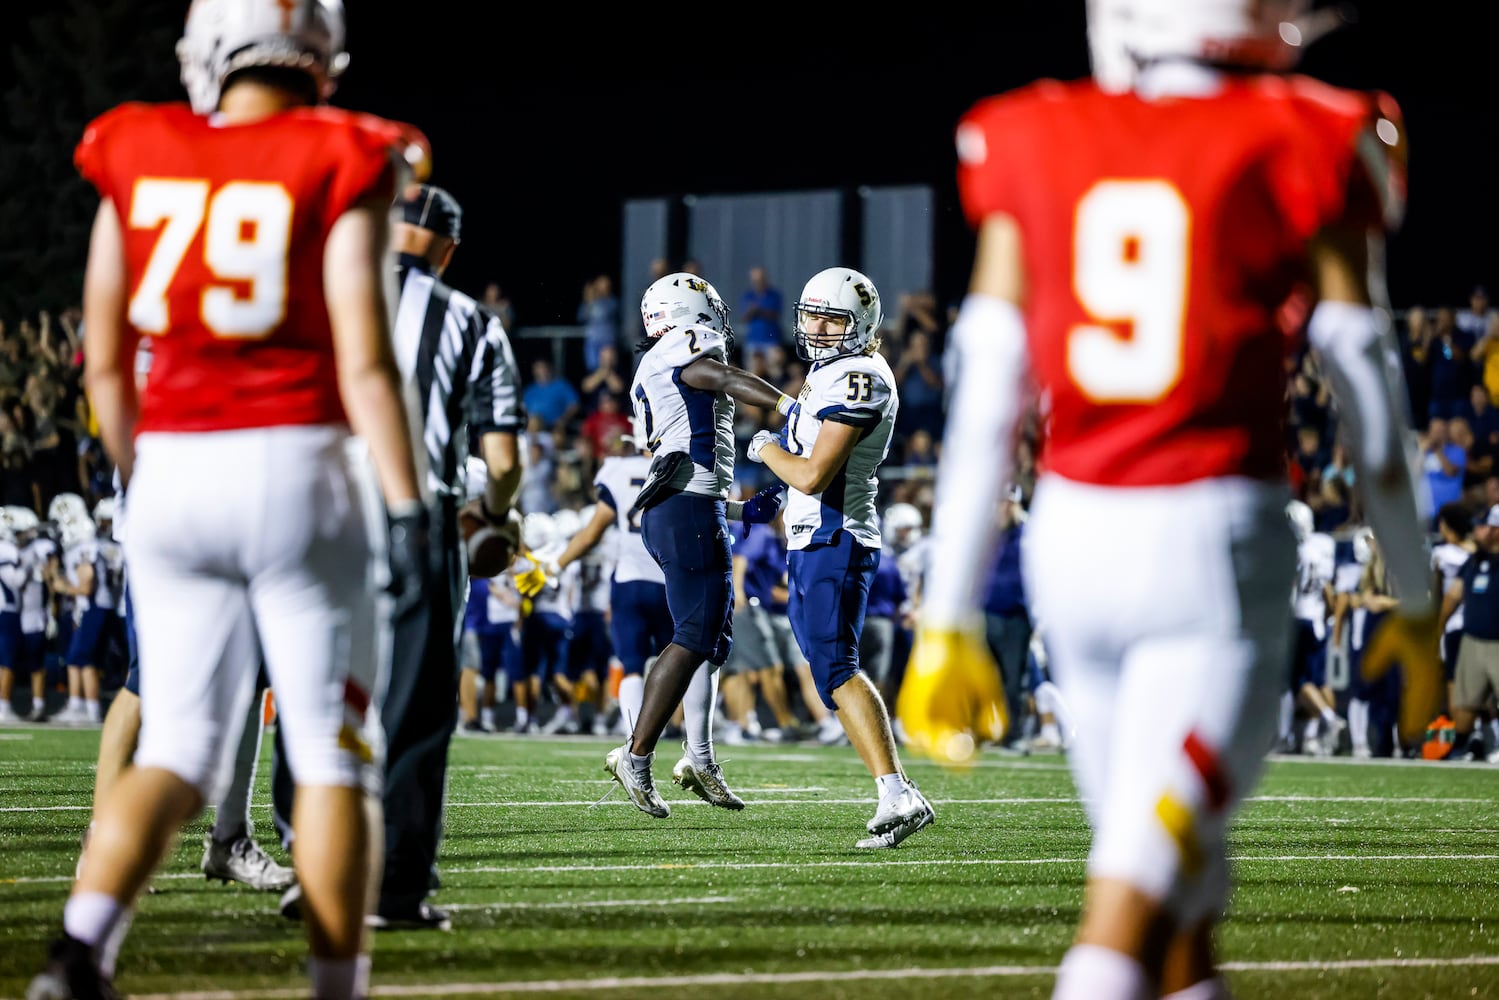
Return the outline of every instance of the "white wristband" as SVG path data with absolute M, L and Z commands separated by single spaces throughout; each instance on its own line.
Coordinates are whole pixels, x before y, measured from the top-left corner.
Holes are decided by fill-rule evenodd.
M 776 404 L 776 408 L 779 413 L 783 415 L 789 415 L 796 404 L 796 400 L 788 395 L 783 393 L 778 400 Z

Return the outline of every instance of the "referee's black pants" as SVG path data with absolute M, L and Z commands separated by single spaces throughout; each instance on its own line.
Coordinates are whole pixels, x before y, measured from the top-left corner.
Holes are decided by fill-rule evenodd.
M 433 508 L 431 526 L 432 592 L 427 604 L 394 621 L 388 686 L 382 712 L 386 743 L 383 806 L 385 830 L 385 859 L 378 912 L 396 915 L 418 904 L 436 885 L 436 858 L 440 840 L 449 745 L 457 722 L 458 676 L 458 626 L 464 588 L 455 500 L 441 497 Z M 278 722 L 273 780 L 274 813 L 284 844 L 289 844 L 291 805 L 294 786 L 285 761 Z
M 456 503 L 452 497 L 441 497 L 433 508 L 431 523 L 432 592 L 427 604 L 394 621 L 389 682 L 381 715 L 386 741 L 386 767 L 384 781 L 385 864 L 378 909 L 382 913 L 400 912 L 420 902 L 436 884 L 436 858 L 440 841 L 449 747 L 457 722 L 458 679 L 458 624 L 462 609 L 463 579 Z

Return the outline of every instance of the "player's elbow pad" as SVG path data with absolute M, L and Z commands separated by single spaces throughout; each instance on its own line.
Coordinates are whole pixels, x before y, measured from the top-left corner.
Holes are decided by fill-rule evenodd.
M 1386 358 L 1387 344 L 1380 334 L 1378 314 L 1371 306 L 1329 301 L 1318 304 L 1308 325 L 1308 339 L 1322 357 L 1350 433 L 1345 437 L 1357 460 L 1376 481 L 1386 478 L 1404 460 L 1401 437 L 1406 421 L 1400 417 L 1406 412 L 1398 355 Z

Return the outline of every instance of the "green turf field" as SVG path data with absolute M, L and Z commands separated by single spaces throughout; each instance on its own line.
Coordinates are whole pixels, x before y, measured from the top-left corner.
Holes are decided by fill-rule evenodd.
M 607 741 L 526 739 L 458 738 L 453 748 L 441 904 L 453 909 L 454 931 L 380 934 L 374 955 L 377 996 L 573 995 L 605 998 L 683 996 L 781 998 L 1046 997 L 1077 915 L 1088 832 L 1061 756 L 989 760 L 965 776 L 913 761 L 911 772 L 938 810 L 938 823 L 894 851 L 858 852 L 852 848 L 873 808 L 873 787 L 851 750 L 810 747 L 723 748 L 728 779 L 750 804 L 741 815 L 712 810 L 670 786 L 667 749 L 655 769 L 675 812 L 668 821 L 651 820 L 615 796 L 598 809 Z M 1486 766 L 1276 762 L 1236 826 L 1232 849 L 1239 888 L 1222 940 L 1231 986 L 1239 998 L 1499 997 L 1499 776 Z M 274 896 L 205 882 L 197 873 L 203 825 L 197 823 L 145 899 L 121 959 L 118 986 L 134 995 L 184 993 L 225 998 L 301 995 L 301 929 L 277 916 Z M 20 997 L 58 926 L 88 802 L 97 732 L 15 728 L 0 730 L 0 997 Z M 271 845 L 268 812 L 255 813 Z M 267 802 L 265 767 L 256 801 Z

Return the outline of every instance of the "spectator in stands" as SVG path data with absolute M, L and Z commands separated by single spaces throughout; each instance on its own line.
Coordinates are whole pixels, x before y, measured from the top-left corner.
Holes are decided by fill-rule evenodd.
M 608 395 L 614 397 L 621 412 L 625 411 L 629 388 L 629 378 L 619 372 L 619 353 L 617 345 L 605 345 L 600 348 L 596 365 L 579 384 L 585 412 L 591 414 L 599 409 L 601 400 Z
M 934 470 L 938 462 L 934 436 L 925 430 L 916 430 L 907 440 L 903 464 L 909 466 Z
M 1463 451 L 1466 457 L 1463 479 L 1464 490 L 1479 488 L 1495 469 L 1496 446 L 1486 439 L 1480 441 L 1473 433 L 1469 424 L 1465 419 L 1458 417 L 1448 421 L 1448 436 L 1452 443 Z
M 1299 494 L 1317 491 L 1314 482 L 1320 482 L 1322 470 L 1330 463 L 1331 455 L 1324 443 L 1322 431 L 1315 425 L 1301 425 L 1296 431 L 1297 447 L 1293 460 L 1292 487 Z
M 565 379 L 556 376 L 549 361 L 538 359 L 532 365 L 532 383 L 526 387 L 523 396 L 524 406 L 530 417 L 533 430 L 553 430 L 566 427 L 578 412 L 580 401 L 577 390 Z
M 486 285 L 481 303 L 498 317 L 507 334 L 513 336 L 515 328 L 515 314 L 513 304 L 509 298 L 505 296 L 500 285 L 496 282 L 491 282 Z
M 746 368 L 754 369 L 756 355 L 783 344 L 782 318 L 784 309 L 782 292 L 770 283 L 766 269 L 760 265 L 749 270 L 749 288 L 741 295 L 735 326 L 742 339 L 744 360 Z M 775 380 L 772 376 L 765 376 L 774 384 Z
M 1427 344 L 1429 319 L 1425 310 L 1420 307 L 1411 307 L 1405 315 L 1402 362 L 1413 421 L 1419 428 L 1427 417 L 1430 407 L 1430 367 L 1427 358 Z
M 943 425 L 943 381 L 938 363 L 932 358 L 930 334 L 918 329 L 908 335 L 892 372 L 901 398 L 897 420 L 897 431 L 905 436 L 924 430 L 934 437 L 941 436 Z
M 1314 428 L 1321 434 L 1325 434 L 1328 428 L 1328 416 L 1330 405 L 1330 395 L 1327 387 L 1317 374 L 1309 353 L 1304 357 L 1289 385 L 1289 425 L 1296 428 L 1309 427 Z
M 549 436 L 531 431 L 527 436 L 528 457 L 518 497 L 519 507 L 525 513 L 541 512 L 550 514 L 556 507 L 551 488 L 555 466 L 549 444 Z
M 1333 534 L 1346 525 L 1350 519 L 1350 490 L 1341 477 L 1321 478 L 1319 493 L 1313 506 L 1315 531 Z
M 584 364 L 591 371 L 598 366 L 600 352 L 606 345 L 617 350 L 620 330 L 620 303 L 614 293 L 612 279 L 607 275 L 599 275 L 584 286 L 582 298 L 577 314 L 577 322 L 584 326 Z
M 1476 340 L 1484 336 L 1491 328 L 1495 320 L 1499 318 L 1499 311 L 1492 309 L 1484 286 L 1480 285 L 1474 287 L 1470 295 L 1468 308 L 1456 312 L 1454 321 L 1457 328 Z
M 1490 441 L 1499 445 L 1499 409 L 1495 408 L 1488 390 L 1482 385 L 1475 385 L 1470 392 L 1469 401 L 1460 414 L 1469 424 L 1477 441 Z
M 599 396 L 599 408 L 583 421 L 580 433 L 581 440 L 588 442 L 593 456 L 610 454 L 612 442 L 621 435 L 631 433 L 631 420 L 622 412 L 619 397 L 608 393 Z
M 1472 352 L 1473 362 L 1479 367 L 1478 384 L 1483 390 L 1491 403 L 1499 397 L 1499 315 L 1490 315 L 1489 321 L 1479 335 Z
M 1424 347 L 1412 348 L 1424 352 L 1424 360 L 1429 369 L 1430 397 L 1427 415 L 1431 418 L 1445 420 L 1458 414 L 1468 397 L 1474 381 L 1470 359 L 1470 354 L 1476 339 L 1456 328 L 1454 311 L 1447 306 L 1436 310 L 1434 323 L 1427 326 Z
M 1421 439 L 1421 461 L 1430 493 L 1431 510 L 1438 510 L 1445 504 L 1461 500 L 1467 457 L 1464 451 L 1450 440 L 1447 420 L 1433 417 Z
M 928 291 L 901 294 L 897 299 L 898 307 L 894 325 L 897 339 L 905 343 L 913 333 L 920 332 L 935 340 L 940 338 L 944 329 L 943 319 L 934 295 Z
M 33 491 L 32 480 L 29 473 L 30 457 L 30 442 L 17 428 L 8 406 L 0 406 L 0 506 L 18 505 L 37 510 L 38 498 Z
M 1340 479 L 1350 491 L 1356 482 L 1355 471 L 1348 458 L 1346 450 L 1341 442 L 1335 441 L 1332 448 L 1332 456 L 1329 462 L 1322 471 L 1321 479 L 1324 483 L 1333 479 Z

